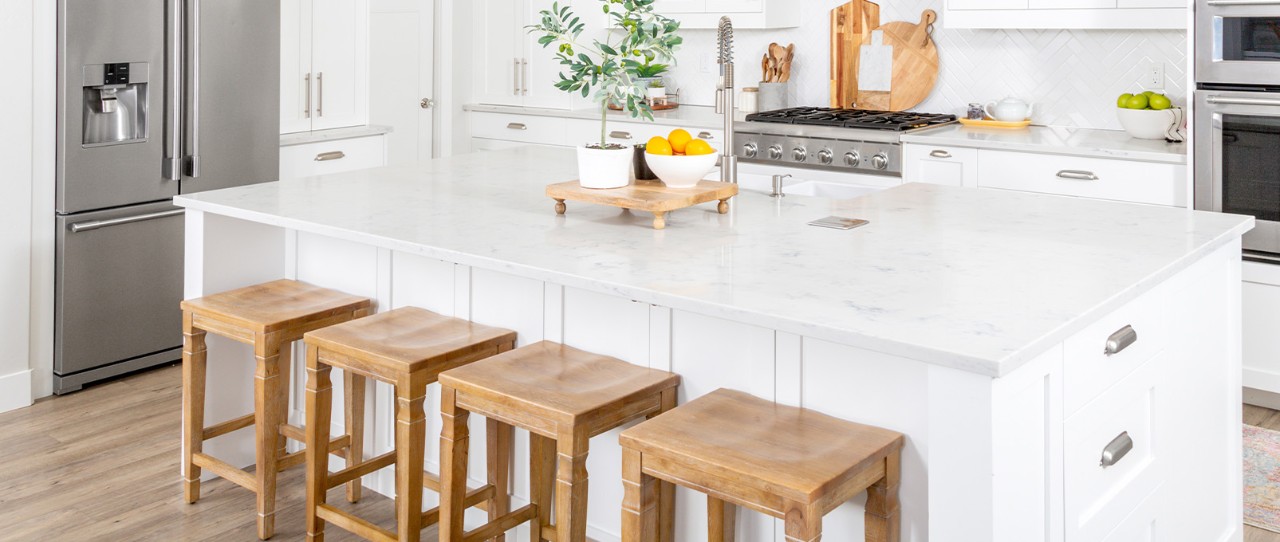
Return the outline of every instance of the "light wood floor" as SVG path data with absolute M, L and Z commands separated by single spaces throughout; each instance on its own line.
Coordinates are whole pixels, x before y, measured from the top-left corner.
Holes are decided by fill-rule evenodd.
M 201 500 L 191 506 L 182 502 L 179 482 L 181 374 L 176 365 L 95 386 L 75 394 L 42 400 L 31 407 L 0 414 L 0 527 L 0 541 L 73 540 L 256 541 L 254 495 L 220 478 L 203 484 Z M 296 467 L 281 474 L 277 507 L 277 531 L 272 540 L 291 541 L 304 540 L 304 471 Z M 386 528 L 394 528 L 394 507 L 389 499 L 367 490 L 364 500 L 348 508 Z M 329 541 L 360 540 L 331 526 L 325 533 Z M 347 505 L 342 487 L 331 492 L 329 503 Z M 434 530 L 429 530 L 424 540 L 434 539 Z
M 0 500 L 0 541 L 86 540 L 256 541 L 254 498 L 250 492 L 219 478 L 203 484 L 202 500 L 192 506 L 182 502 L 179 482 L 180 398 L 180 372 L 177 365 L 131 376 L 63 397 L 45 399 L 28 408 L 0 414 Z M 295 468 L 281 474 L 276 536 L 271 540 L 290 541 L 303 540 L 303 470 Z M 394 511 L 389 499 L 367 490 L 363 501 L 348 508 L 386 528 L 394 528 Z M 1244 422 L 1280 431 L 1280 411 L 1244 405 Z M 1246 526 L 1245 542 L 1280 542 L 1280 534 Z M 325 538 L 334 542 L 360 539 L 330 527 Z M 329 501 L 341 505 L 346 504 L 340 487 L 332 490 Z M 424 540 L 434 539 L 434 530 L 424 531 Z

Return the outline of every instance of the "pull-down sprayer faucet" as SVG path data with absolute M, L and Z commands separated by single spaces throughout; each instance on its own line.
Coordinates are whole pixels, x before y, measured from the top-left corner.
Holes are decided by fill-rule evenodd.
M 735 98 L 734 94 L 733 29 L 732 22 L 728 16 L 723 16 L 720 20 L 717 33 L 718 49 L 718 63 L 720 64 L 721 78 L 716 102 L 717 112 L 724 115 L 724 142 L 721 152 L 721 182 L 737 183 L 737 159 L 735 155 L 734 138 Z

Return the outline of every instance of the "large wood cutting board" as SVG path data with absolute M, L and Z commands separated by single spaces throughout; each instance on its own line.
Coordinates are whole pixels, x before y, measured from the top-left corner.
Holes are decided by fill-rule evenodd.
M 870 44 L 871 32 L 880 26 L 880 8 L 878 4 L 865 0 L 853 0 L 832 10 L 830 15 L 831 21 L 831 56 L 830 93 L 832 107 L 852 107 L 857 98 L 860 50 L 863 44 Z
M 893 46 L 893 77 L 889 110 L 902 111 L 914 108 L 927 98 L 936 84 L 939 68 L 939 59 L 936 46 L 930 34 L 930 27 L 937 19 L 937 13 L 928 9 L 923 12 L 919 23 L 903 22 L 891 22 L 880 27 L 884 32 L 884 44 Z

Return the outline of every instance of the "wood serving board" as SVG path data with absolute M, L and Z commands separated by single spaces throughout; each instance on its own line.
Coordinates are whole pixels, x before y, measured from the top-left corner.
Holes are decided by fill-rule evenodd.
M 857 100 L 859 59 L 861 46 L 870 43 L 871 32 L 880 26 L 880 8 L 878 4 L 865 0 L 853 0 L 832 10 L 830 15 L 831 25 L 830 35 L 831 59 L 830 87 L 831 107 L 842 108 L 852 107 Z
M 738 194 L 737 184 L 712 181 L 700 181 L 696 187 L 680 189 L 669 188 L 659 181 L 634 181 L 631 185 L 613 189 L 584 189 L 577 180 L 548 185 L 545 193 L 556 201 L 555 207 L 557 214 L 565 214 L 567 207 L 565 201 L 574 201 L 618 207 L 626 209 L 650 212 L 655 215 L 653 226 L 656 230 L 665 228 L 665 219 L 668 212 L 704 203 L 720 200 L 717 209 L 720 214 L 728 213 L 728 200 Z
M 888 109 L 892 111 L 903 111 L 916 107 L 928 97 L 936 84 L 939 68 L 939 59 L 937 49 L 930 35 L 930 27 L 937 19 L 937 14 L 932 10 L 927 9 L 922 13 L 920 23 L 902 22 L 891 22 L 880 27 L 884 32 L 884 44 L 893 46 L 893 75 L 890 100 Z

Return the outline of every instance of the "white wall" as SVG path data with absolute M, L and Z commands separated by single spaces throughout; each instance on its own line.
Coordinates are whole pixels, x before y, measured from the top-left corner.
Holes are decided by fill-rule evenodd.
M 1146 62 L 1153 60 L 1165 63 L 1167 92 L 1176 103 L 1185 105 L 1188 40 L 1184 31 L 982 30 L 947 29 L 942 0 L 881 0 L 882 24 L 899 20 L 918 21 L 922 10 L 930 7 L 940 15 L 934 31 L 942 68 L 933 94 L 916 110 L 940 113 L 959 113 L 971 102 L 990 102 L 1012 94 L 1041 104 L 1033 119 L 1039 124 L 1096 128 L 1121 129 L 1114 115 L 1114 100 L 1119 94 L 1141 88 L 1135 84 Z M 797 48 L 793 71 L 796 94 L 793 105 L 828 105 L 829 96 L 829 10 L 847 0 L 797 0 L 796 7 L 802 11 L 802 22 L 799 28 L 775 30 L 736 30 L 737 87 L 749 86 L 759 78 L 759 61 L 770 42 L 795 43 Z M 684 30 L 685 43 L 678 56 L 679 63 L 671 76 L 685 103 L 713 105 L 718 72 L 714 61 L 715 39 L 711 30 Z
M 29 0 L 6 0 L 0 3 L 0 50 L 5 51 L 6 71 L 11 75 L 6 79 L 20 83 L 0 85 L 0 103 L 7 104 L 4 129 L 0 131 L 0 164 L 3 168 L 0 196 L 0 412 L 29 405 L 31 401 L 31 371 L 29 367 L 29 325 L 31 269 L 31 231 L 33 96 L 31 83 L 33 67 L 33 2 Z

